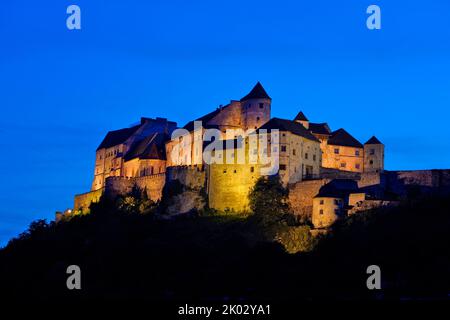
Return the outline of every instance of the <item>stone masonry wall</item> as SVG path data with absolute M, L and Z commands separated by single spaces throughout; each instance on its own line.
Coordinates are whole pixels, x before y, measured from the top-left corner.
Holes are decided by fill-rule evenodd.
M 208 182 L 208 194 L 209 206 L 214 209 L 221 211 L 250 212 L 248 195 L 250 190 L 260 176 L 259 171 L 259 167 L 256 165 L 238 164 L 225 164 L 217 165 L 208 166 L 209 181 Z
M 89 207 L 92 202 L 98 202 L 100 198 L 104 191 L 104 188 L 102 188 L 97 190 L 77 195 L 75 195 L 74 204 L 74 211 L 82 210 L 81 211 L 82 213 L 86 213 L 89 211 Z
M 199 211 L 205 208 L 206 200 L 202 193 L 206 183 L 206 173 L 203 166 L 199 166 L 167 167 L 167 181 L 172 181 L 177 180 L 186 187 L 183 192 L 169 199 L 169 204 L 165 212 L 170 215 L 174 215 L 186 213 L 193 211 Z
M 320 170 L 320 177 L 324 179 L 350 179 L 359 180 L 361 176 L 361 173 L 357 172 L 348 171 L 344 171 L 336 169 L 330 168 L 321 167 Z
M 146 189 L 148 195 L 151 200 L 156 201 L 160 200 L 162 195 L 162 190 L 164 186 L 166 177 L 165 173 L 158 174 L 152 175 L 147 176 L 134 178 L 118 177 L 111 177 L 107 178 L 106 182 L 105 191 L 105 195 L 110 198 L 114 198 L 119 195 L 124 194 L 131 192 L 134 185 L 136 185 L 142 189 Z
M 314 180 L 298 182 L 294 184 L 289 185 L 289 203 L 292 210 L 294 214 L 299 216 L 303 219 L 310 219 L 312 215 L 313 205 L 313 199 L 319 192 L 320 188 L 332 180 L 328 179 L 317 179 L 319 180 Z
M 360 180 L 358 182 L 358 187 L 361 188 L 376 185 L 383 184 L 384 186 L 384 175 L 381 173 L 372 172 L 368 173 L 362 173 L 361 176 Z
M 194 189 L 200 189 L 204 187 L 205 183 L 205 170 L 200 166 L 177 166 L 175 167 L 168 167 L 166 170 L 167 180 L 169 181 L 174 180 L 178 180 L 182 184 L 189 188 Z
M 388 190 L 395 193 L 403 196 L 407 195 L 411 188 L 415 186 L 417 191 L 418 191 L 422 194 L 436 193 L 447 194 L 450 192 L 450 170 L 417 170 L 415 171 L 391 171 L 385 172 L 387 186 Z
M 399 205 L 400 202 L 398 201 L 375 200 L 374 200 L 365 200 L 358 202 L 355 206 L 348 211 L 348 215 L 351 215 L 356 213 L 361 212 L 367 211 L 375 208 L 384 207 L 390 207 Z

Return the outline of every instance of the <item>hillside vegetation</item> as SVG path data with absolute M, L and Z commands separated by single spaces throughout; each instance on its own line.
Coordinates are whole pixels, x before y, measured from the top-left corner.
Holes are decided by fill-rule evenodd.
M 59 223 L 40 221 L 33 222 L 29 229 L 0 251 L 0 277 L 3 299 L 39 300 L 104 298 L 109 299 L 193 300 L 254 299 L 292 300 L 333 298 L 331 299 L 401 299 L 430 298 L 447 299 L 450 292 L 450 256 L 448 246 L 450 242 L 450 198 L 433 198 L 407 202 L 396 208 L 375 210 L 350 217 L 335 226 L 329 235 L 313 239 L 307 225 L 297 225 L 284 205 L 283 192 L 270 195 L 272 200 L 259 199 L 258 187 L 265 193 L 264 186 L 254 186 L 252 205 L 256 213 L 251 215 L 222 215 L 208 211 L 167 218 L 158 214 L 155 205 L 135 194 L 113 203 L 104 200 L 92 206 L 90 214 L 76 217 Z M 79 265 L 82 271 L 82 290 L 66 290 L 66 268 L 70 265 Z M 380 266 L 382 275 L 382 290 L 368 290 L 366 286 L 366 267 L 374 264 Z M 270 182 L 273 188 L 278 188 L 277 182 Z

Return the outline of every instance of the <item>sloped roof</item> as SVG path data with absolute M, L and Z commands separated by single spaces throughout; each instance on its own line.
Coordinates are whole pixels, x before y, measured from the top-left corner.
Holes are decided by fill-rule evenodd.
M 331 133 L 331 131 L 327 123 L 309 123 L 309 129 L 312 133 L 317 134 L 330 135 Z
M 253 88 L 247 95 L 240 99 L 240 101 L 244 101 L 252 99 L 271 99 L 259 81 Z
M 165 150 L 165 143 L 170 137 L 166 134 L 157 132 L 152 134 L 145 138 L 133 144 L 129 150 L 124 157 L 124 160 L 127 161 L 135 158 L 144 159 L 155 159 L 164 160 L 166 159 Z
M 328 145 L 346 146 L 350 147 L 363 148 L 363 145 L 356 139 L 348 133 L 348 132 L 341 128 L 331 133 L 331 135 L 328 141 Z
M 123 143 L 134 133 L 141 127 L 141 124 L 135 126 L 118 130 L 113 131 L 109 131 L 97 149 L 98 150 L 104 148 L 108 148 Z
M 204 128 L 211 127 L 213 126 L 207 126 L 207 122 L 208 122 L 221 112 L 223 109 L 228 107 L 230 105 L 226 105 L 226 106 L 218 108 L 215 110 L 203 116 L 192 121 L 190 121 L 182 128 L 187 130 L 190 132 L 194 130 L 194 121 L 202 121 L 202 125 Z
M 300 121 L 309 121 L 306 117 L 302 111 L 300 111 L 294 119 L 295 122 L 295 120 Z
M 372 136 L 368 141 L 363 144 L 383 144 L 374 136 Z
M 334 179 L 320 188 L 319 193 L 314 198 L 321 197 L 344 198 L 349 194 L 358 191 L 358 186 L 356 181 L 351 179 Z
M 320 142 L 317 138 L 312 135 L 303 125 L 297 122 L 291 120 L 276 118 L 273 118 L 259 128 L 268 130 L 277 129 L 281 131 L 288 131 L 292 133 L 313 141 Z

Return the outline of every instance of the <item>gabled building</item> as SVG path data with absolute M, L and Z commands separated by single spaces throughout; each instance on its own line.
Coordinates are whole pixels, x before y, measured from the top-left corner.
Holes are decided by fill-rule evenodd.
M 94 177 L 91 190 L 93 191 L 104 188 L 105 184 L 105 180 L 109 177 L 114 176 L 118 177 L 125 176 L 124 167 L 125 158 L 126 158 L 131 149 L 135 149 L 136 144 L 148 138 L 155 133 L 166 133 L 165 137 L 169 137 L 172 132 L 176 127 L 176 123 L 163 118 L 141 118 L 140 123 L 131 127 L 108 132 L 96 151 L 96 156 L 94 172 Z
M 342 128 L 332 132 L 327 142 L 327 145 L 323 157 L 323 167 L 336 169 L 346 171 L 363 172 L 363 145 L 345 130 Z
M 311 123 L 301 111 L 293 120 L 299 123 L 320 141 L 320 147 L 322 151 L 322 167 L 343 171 L 358 172 L 380 172 L 384 170 L 384 145 L 375 137 L 373 137 L 363 145 L 355 138 L 343 128 L 332 131 L 327 123 Z
M 320 141 L 301 124 L 295 121 L 277 118 L 273 118 L 259 129 L 264 129 L 269 132 L 273 130 L 279 130 L 279 174 L 283 183 L 286 185 L 314 177 L 318 178 L 320 173 L 320 168 L 322 161 L 321 156 Z
M 165 143 L 171 138 L 167 133 L 154 132 L 146 138 L 140 141 L 136 141 L 131 147 L 124 157 L 123 170 L 123 176 L 128 177 L 138 177 L 147 176 L 155 174 L 164 173 L 166 168 L 166 158 Z

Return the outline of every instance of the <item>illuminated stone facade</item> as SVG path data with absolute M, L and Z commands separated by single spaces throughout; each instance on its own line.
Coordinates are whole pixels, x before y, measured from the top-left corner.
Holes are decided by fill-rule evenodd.
M 92 184 L 92 191 L 104 188 L 106 179 L 111 176 L 120 177 L 137 177 L 151 174 L 151 172 L 158 173 L 165 168 L 165 157 L 164 143 L 176 127 L 176 123 L 163 118 L 141 118 L 141 122 L 131 127 L 108 132 L 96 151 L 96 155 L 94 173 L 94 178 Z M 158 162 L 154 163 L 150 163 L 140 160 L 150 160 L 148 159 L 164 161 L 164 163 Z M 133 163 L 125 164 L 129 161 Z
M 322 167 L 353 172 L 382 172 L 384 169 L 384 145 L 374 136 L 363 145 L 346 131 L 342 128 L 332 132 L 327 123 L 310 123 L 302 111 L 299 113 L 294 120 L 300 123 L 312 133 L 320 142 L 320 147 L 322 151 Z
M 127 192 L 135 184 L 147 190 L 149 196 L 155 201 L 161 198 L 162 190 L 167 181 L 180 180 L 184 183 L 194 183 L 194 187 L 189 186 L 189 191 L 205 189 L 210 207 L 222 211 L 248 211 L 248 194 L 257 179 L 262 175 L 261 169 L 265 166 L 249 160 L 249 154 L 263 151 L 270 155 L 277 153 L 277 171 L 284 186 L 291 186 L 297 183 L 320 179 L 324 168 L 353 173 L 374 172 L 382 172 L 384 168 L 384 147 L 374 136 L 364 146 L 343 129 L 332 131 L 326 123 L 311 123 L 301 111 L 293 120 L 271 118 L 272 100 L 259 82 L 253 89 L 240 100 L 233 100 L 228 104 L 190 122 L 178 129 L 176 123 L 163 118 L 142 118 L 140 123 L 130 127 L 109 132 L 97 149 L 93 182 L 91 192 L 76 197 L 75 208 L 80 207 L 86 208 L 89 199 L 97 201 L 101 193 L 114 195 Z M 249 137 L 255 133 L 269 137 L 274 130 L 278 130 L 279 145 L 269 138 L 266 146 L 258 144 L 255 150 L 249 148 Z M 224 161 L 206 162 L 204 156 L 211 145 L 219 140 L 223 142 L 221 150 L 214 150 L 213 158 Z M 239 153 L 238 141 L 246 154 L 244 163 L 230 162 L 225 161 L 226 156 L 235 159 Z M 312 197 L 308 202 L 308 210 L 313 210 Z M 225 141 L 236 141 L 231 148 Z

